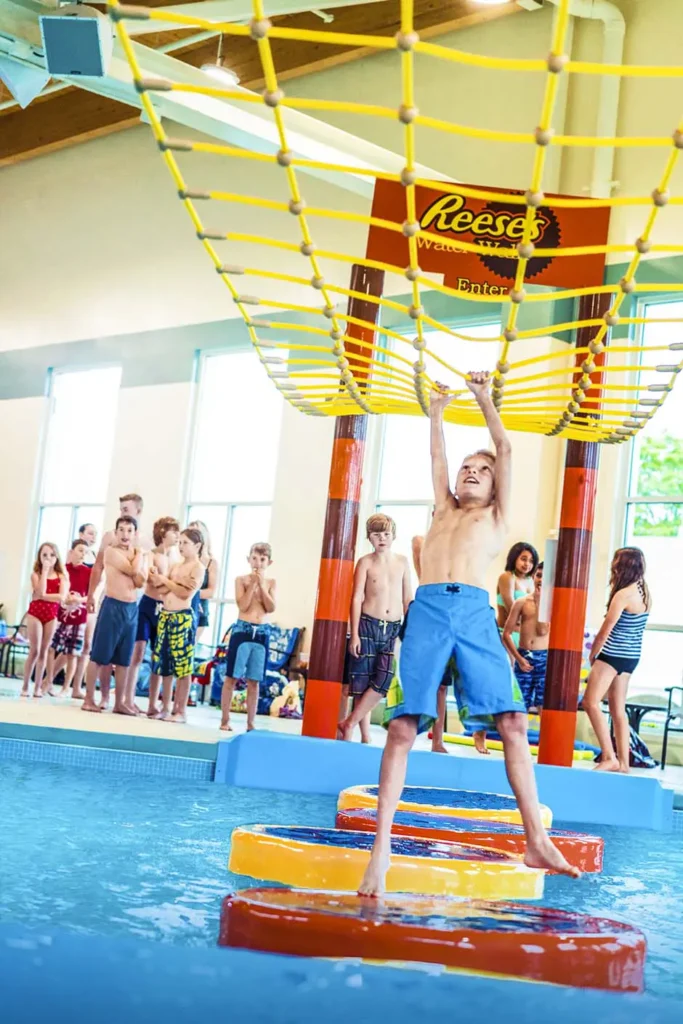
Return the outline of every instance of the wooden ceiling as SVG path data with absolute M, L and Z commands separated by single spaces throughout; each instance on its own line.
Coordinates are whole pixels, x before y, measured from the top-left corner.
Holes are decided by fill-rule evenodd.
M 15 105 L 0 109 L 0 166 L 15 163 L 135 125 L 139 122 L 139 109 L 74 87 L 67 87 L 39 96 L 25 111 Z M 311 29 L 384 35 L 394 34 L 399 28 L 399 0 L 383 0 L 379 2 L 332 10 L 335 19 L 327 26 L 316 14 L 307 13 L 274 19 L 279 25 Z M 501 6 L 483 6 L 474 0 L 415 0 L 415 27 L 422 38 L 429 38 L 519 11 L 513 0 Z M 272 40 L 272 47 L 279 80 L 283 81 L 373 55 L 374 50 L 283 40 Z M 256 47 L 250 38 L 234 37 L 224 42 L 224 55 L 227 65 L 236 71 L 243 86 L 254 89 L 263 88 L 261 67 Z M 175 49 L 172 56 L 195 66 L 200 66 L 216 57 L 217 38 Z M 138 40 L 154 48 L 197 34 L 194 29 L 145 35 Z M 169 0 L 135 0 L 138 6 L 156 7 L 169 5 Z M 12 99 L 0 82 L 0 104 Z

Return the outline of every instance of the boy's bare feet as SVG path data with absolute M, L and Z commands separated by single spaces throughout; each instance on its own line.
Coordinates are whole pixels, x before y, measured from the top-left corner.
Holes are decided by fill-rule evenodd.
M 630 765 L 625 764 L 620 762 L 619 765 L 619 773 L 626 774 L 630 774 Z
M 337 730 L 337 735 L 340 740 L 347 741 L 351 741 L 353 732 L 353 728 L 351 726 L 348 718 L 344 718 L 338 725 Z
M 390 862 L 388 857 L 373 853 L 358 890 L 358 895 L 369 897 L 378 898 L 384 895 L 386 890 L 386 876 Z
M 616 772 L 620 772 L 620 766 L 619 761 L 615 758 L 611 759 L 603 760 L 596 764 L 593 770 L 599 771 Z
M 28 689 L 22 689 L 20 692 L 19 696 L 23 698 L 27 698 L 29 697 L 29 693 Z
M 473 732 L 473 739 L 475 748 L 478 753 L 484 755 L 489 755 L 490 753 L 486 745 L 486 732 L 484 731 Z
M 439 745 L 432 745 L 432 752 L 448 754 L 448 751 L 443 743 Z
M 33 699 L 42 699 L 43 695 L 42 692 L 34 692 L 33 695 Z
M 254 731 L 256 726 L 252 723 L 247 723 L 246 730 L 247 732 Z
M 173 713 L 169 720 L 175 723 L 186 724 L 187 720 L 185 713 Z
M 82 690 L 81 691 L 72 693 L 72 699 L 77 700 L 83 700 L 85 697 L 85 692 L 86 691 Z
M 561 853 L 547 837 L 534 846 L 527 840 L 526 850 L 523 863 L 528 867 L 547 870 L 577 879 L 581 874 L 578 868 L 569 864 Z
M 95 704 L 91 702 L 84 698 L 84 703 L 82 704 L 81 709 L 83 711 L 96 713 L 100 713 L 102 711 L 102 707 Z
M 233 731 L 232 727 L 229 722 L 221 722 L 220 729 L 222 731 L 231 732 Z
M 134 711 L 123 705 L 119 707 L 115 706 L 112 713 L 126 716 L 135 717 L 137 713 Z

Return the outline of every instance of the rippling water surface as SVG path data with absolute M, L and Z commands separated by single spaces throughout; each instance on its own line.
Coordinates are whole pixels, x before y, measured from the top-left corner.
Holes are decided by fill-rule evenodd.
M 216 942 L 221 900 L 231 888 L 257 882 L 230 875 L 226 867 L 232 828 L 243 823 L 334 825 L 335 799 L 231 788 L 205 783 L 97 774 L 55 766 L 4 763 L 0 763 L 0 808 L 3 816 L 0 837 L 0 919 L 34 926 L 49 925 L 83 933 L 128 935 L 177 944 L 212 945 Z M 623 920 L 642 928 L 648 939 L 647 990 L 654 994 L 683 999 L 683 836 L 635 830 L 575 826 L 582 831 L 598 831 L 606 840 L 605 869 L 601 875 L 587 875 L 579 883 L 552 877 L 546 880 L 544 905 Z

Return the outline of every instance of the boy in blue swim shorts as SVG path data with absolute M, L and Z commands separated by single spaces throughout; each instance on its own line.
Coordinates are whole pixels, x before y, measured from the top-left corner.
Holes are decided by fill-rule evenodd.
M 508 779 L 517 799 L 526 834 L 525 864 L 532 867 L 578 876 L 550 840 L 542 823 L 528 741 L 526 708 L 499 633 L 485 584 L 487 572 L 506 539 L 511 487 L 511 445 L 489 392 L 489 374 L 472 372 L 466 382 L 481 411 L 495 447 L 495 453 L 481 450 L 466 458 L 457 475 L 454 491 L 450 489 L 442 416 L 452 397 L 441 384 L 430 395 L 430 444 L 435 502 L 434 516 L 420 554 L 420 581 L 402 644 L 399 667 L 402 699 L 393 706 L 380 773 L 377 827 L 371 858 L 358 894 L 377 897 L 383 893 L 390 859 L 392 822 L 405 781 L 408 757 L 418 732 L 429 728 L 437 716 L 437 695 L 448 660 L 456 658 L 461 716 L 486 724 L 493 721 L 502 738 Z
M 260 685 L 265 677 L 268 650 L 269 628 L 265 620 L 275 609 L 276 581 L 265 576 L 266 571 L 272 563 L 272 550 L 268 543 L 255 543 L 251 548 L 247 559 L 251 569 L 249 574 L 237 577 L 235 581 L 235 596 L 240 616 L 232 628 L 227 653 L 226 675 L 221 696 L 222 719 L 220 728 L 224 731 L 233 731 L 230 722 L 230 712 L 236 679 L 245 679 L 247 683 L 247 731 L 254 730 Z

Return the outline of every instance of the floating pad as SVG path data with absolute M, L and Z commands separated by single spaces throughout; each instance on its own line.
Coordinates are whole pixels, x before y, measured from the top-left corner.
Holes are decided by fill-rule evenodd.
M 521 824 L 521 817 L 515 798 L 510 796 L 476 791 L 441 788 L 407 786 L 403 790 L 398 806 L 399 811 L 416 812 L 512 823 Z M 342 790 L 338 799 L 338 810 L 377 807 L 378 785 L 361 785 Z M 541 804 L 541 819 L 547 828 L 552 824 L 552 812 L 549 807 Z
M 576 913 L 513 904 L 406 896 L 375 901 L 349 894 L 254 887 L 225 898 L 222 910 L 219 944 L 299 956 L 349 957 L 378 960 L 436 963 L 473 972 L 502 973 L 508 976 L 581 987 L 634 992 L 642 991 L 646 946 L 644 934 L 626 924 Z
M 445 733 L 442 740 L 446 743 L 460 745 L 471 747 L 475 746 L 473 735 L 469 734 L 451 734 Z M 585 750 L 575 745 L 573 756 L 573 760 L 593 760 L 597 750 L 586 746 Z M 501 740 L 497 739 L 492 739 L 487 731 L 487 745 L 488 749 L 498 751 L 503 751 L 503 744 Z M 536 733 L 536 743 L 532 743 L 530 737 L 530 753 L 534 756 L 538 756 L 538 733 Z
M 440 841 L 463 843 L 500 850 L 523 856 L 526 849 L 526 841 L 523 826 L 508 823 L 398 811 L 395 816 L 391 832 L 396 835 L 406 835 Z M 603 865 L 604 840 L 600 837 L 576 832 L 550 829 L 549 836 L 571 865 L 578 867 L 584 873 L 601 872 Z M 336 828 L 348 830 L 375 832 L 377 813 L 375 809 L 356 809 L 338 811 L 336 818 Z
M 254 825 L 235 828 L 232 837 L 229 868 L 234 873 L 305 888 L 338 890 L 356 892 L 361 882 L 368 862 L 374 836 L 367 832 L 297 826 Z M 387 891 L 499 899 L 536 899 L 543 895 L 544 872 L 526 867 L 519 857 L 503 852 L 475 846 L 408 837 L 392 838 L 392 858 L 387 880 Z

